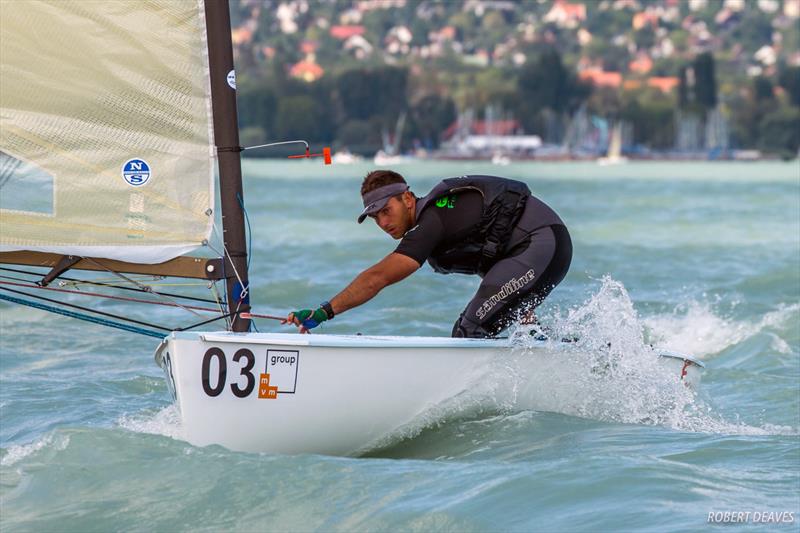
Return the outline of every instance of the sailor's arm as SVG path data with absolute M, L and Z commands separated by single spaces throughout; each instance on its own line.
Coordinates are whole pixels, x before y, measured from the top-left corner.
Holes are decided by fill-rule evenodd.
M 339 314 L 368 301 L 378 294 L 382 289 L 407 277 L 422 266 L 415 260 L 405 255 L 393 252 L 376 264 L 361 273 L 343 290 L 329 301 L 335 314 Z
M 347 287 L 330 301 L 330 305 L 335 315 L 362 304 L 375 296 L 385 287 L 407 277 L 421 266 L 416 260 L 399 253 L 391 253 L 378 263 L 359 274 Z M 291 323 L 299 326 L 301 333 L 307 333 L 310 329 L 331 318 L 330 314 L 321 307 L 315 310 L 305 309 L 296 311 L 289 314 L 281 323 Z

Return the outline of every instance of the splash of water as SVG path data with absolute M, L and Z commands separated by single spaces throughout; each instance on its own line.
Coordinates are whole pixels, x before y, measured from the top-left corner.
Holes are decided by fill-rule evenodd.
M 800 311 L 800 304 L 784 305 L 773 311 L 764 315 L 759 321 L 741 323 L 716 314 L 708 302 L 691 301 L 676 307 L 671 313 L 653 316 L 643 320 L 652 341 L 666 348 L 699 356 L 706 356 L 718 353 L 745 340 L 767 329 L 783 327 L 786 322 Z M 785 340 L 773 333 L 772 347 L 779 353 L 787 354 L 791 352 L 791 348 Z
M 176 404 L 171 404 L 155 412 L 149 411 L 132 415 L 123 415 L 117 422 L 118 426 L 133 432 L 166 436 L 178 440 L 186 440 L 185 437 L 179 410 Z
M 647 328 L 654 323 L 639 316 L 624 285 L 609 277 L 603 277 L 599 290 L 581 305 L 551 317 L 548 338 L 544 343 L 529 334 L 530 326 L 514 325 L 511 330 L 511 343 L 508 356 L 496 360 L 475 375 L 480 377 L 464 392 L 419 414 L 414 421 L 376 444 L 385 445 L 403 438 L 414 437 L 424 429 L 460 418 L 491 415 L 498 413 L 508 415 L 522 411 L 547 411 L 603 421 L 663 426 L 682 431 L 745 435 L 797 434 L 797 429 L 769 424 L 759 427 L 725 420 L 681 379 L 680 372 L 658 355 L 660 350 L 650 344 Z M 765 318 L 762 326 L 780 320 L 790 310 Z M 679 346 L 668 344 L 671 349 Z

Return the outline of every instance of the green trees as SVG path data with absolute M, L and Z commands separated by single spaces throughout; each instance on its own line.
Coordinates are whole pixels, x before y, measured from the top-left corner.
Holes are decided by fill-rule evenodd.
M 796 153 L 800 142 L 800 68 L 779 63 L 777 69 L 748 80 L 732 89 L 723 68 L 724 83 L 721 99 L 718 95 L 716 60 L 710 53 L 702 53 L 681 68 L 678 94 L 666 94 L 650 87 L 633 90 L 604 87 L 594 88 L 579 81 L 573 66 L 566 64 L 558 48 L 539 44 L 530 46 L 526 62 L 520 69 L 509 65 L 481 67 L 459 64 L 442 73 L 413 66 L 380 65 L 329 71 L 315 83 L 307 83 L 288 77 L 288 64 L 276 57 L 257 77 L 242 73 L 238 98 L 242 145 L 301 138 L 314 143 L 325 143 L 369 155 L 381 148 L 382 132 L 393 133 L 400 114 L 406 115 L 402 149 L 407 150 L 413 145 L 436 149 L 443 131 L 457 119 L 456 100 L 462 109 L 474 108 L 479 114 L 489 104 L 511 113 L 529 134 L 540 134 L 548 141 L 560 143 L 574 112 L 584 104 L 589 114 L 614 121 L 623 120 L 633 126 L 633 143 L 657 149 L 671 149 L 675 141 L 674 115 L 676 109 L 698 116 L 701 128 L 707 113 L 721 104 L 722 115 L 729 118 L 735 147 L 752 147 L 787 157 Z M 500 26 L 497 15 L 484 24 Z M 266 151 L 257 155 L 276 155 L 280 152 Z
M 515 111 L 527 132 L 540 132 L 542 128 L 542 112 L 546 110 L 558 114 L 572 111 L 588 98 L 592 88 L 579 82 L 574 73 L 565 67 L 557 50 L 548 47 L 535 61 L 528 61 L 520 72 L 518 79 L 518 103 Z
M 782 70 L 779 75 L 779 82 L 781 87 L 788 93 L 791 104 L 800 108 L 800 66 L 796 66 L 794 67 L 787 67 Z
M 697 56 L 693 63 L 693 68 L 695 81 L 694 86 L 694 91 L 695 101 L 706 109 L 713 109 L 717 103 L 717 90 L 715 72 L 714 58 L 708 51 Z
M 427 148 L 437 148 L 439 144 L 439 137 L 442 131 L 456 120 L 457 112 L 453 100 L 436 94 L 429 94 L 420 99 L 411 109 L 412 135 L 419 139 L 423 146 Z
M 759 145 L 762 150 L 776 153 L 786 160 L 796 157 L 800 148 L 800 109 L 793 107 L 775 111 L 765 116 L 759 124 Z

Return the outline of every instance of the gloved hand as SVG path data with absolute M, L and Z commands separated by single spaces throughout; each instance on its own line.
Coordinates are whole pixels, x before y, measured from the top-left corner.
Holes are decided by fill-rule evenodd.
M 295 311 L 289 314 L 287 318 L 283 323 L 292 323 L 299 326 L 301 333 L 304 333 L 329 319 L 328 315 L 322 307 L 320 307 L 314 310 L 308 309 L 303 309 Z

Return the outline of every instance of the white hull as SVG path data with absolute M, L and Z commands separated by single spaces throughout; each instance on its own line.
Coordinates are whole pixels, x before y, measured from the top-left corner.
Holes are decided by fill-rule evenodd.
M 176 332 L 171 334 L 156 351 L 156 362 L 163 368 L 181 414 L 184 436 L 190 443 L 201 446 L 219 444 L 231 449 L 250 452 L 352 454 L 384 442 L 418 417 L 469 393 L 492 378 L 492 373 L 508 367 L 514 352 L 506 339 L 489 340 L 424 337 L 383 337 L 249 333 L 245 334 Z M 548 399 L 525 393 L 525 376 L 516 375 L 513 386 L 498 385 L 492 392 L 497 404 L 523 410 L 549 410 Z M 699 365 L 685 363 L 682 356 L 663 358 L 665 371 L 684 376 L 688 384 L 699 384 Z M 532 366 L 538 370 L 558 362 L 557 344 L 543 341 L 525 349 L 526 357 L 541 357 L 541 364 Z M 222 359 L 226 368 L 221 381 L 220 363 Z

